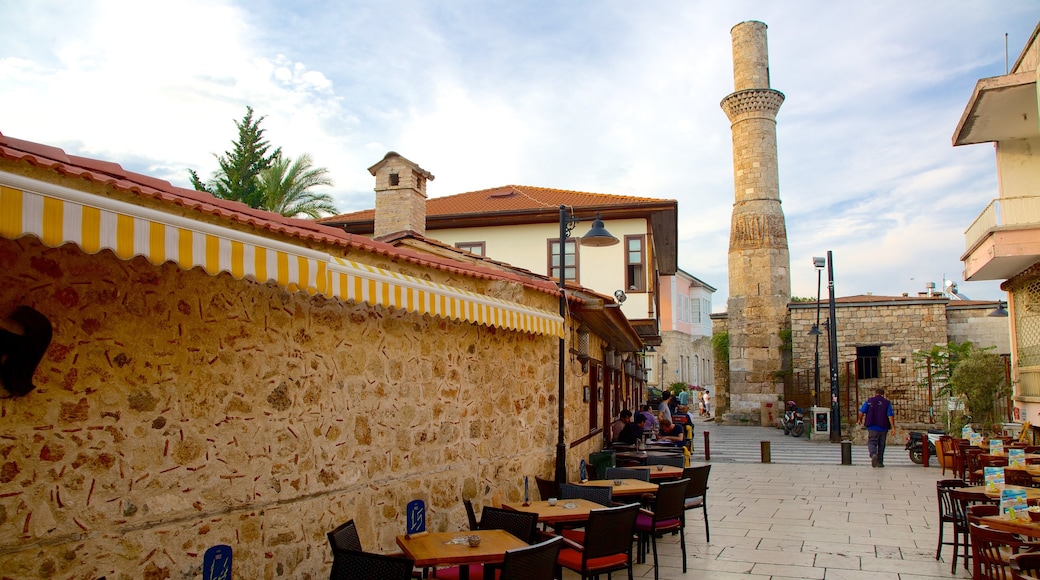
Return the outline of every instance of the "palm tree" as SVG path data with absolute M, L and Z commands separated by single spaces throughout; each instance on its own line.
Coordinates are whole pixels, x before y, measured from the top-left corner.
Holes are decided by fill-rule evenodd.
M 286 217 L 295 217 L 301 215 L 316 219 L 325 214 L 336 214 L 337 210 L 333 205 L 333 199 L 329 194 L 311 192 L 311 188 L 319 186 L 331 186 L 333 183 L 326 168 L 312 168 L 312 158 L 306 152 L 293 161 L 286 158 L 279 152 L 273 160 L 268 168 L 260 172 L 259 177 L 262 200 L 259 208 L 281 214 Z

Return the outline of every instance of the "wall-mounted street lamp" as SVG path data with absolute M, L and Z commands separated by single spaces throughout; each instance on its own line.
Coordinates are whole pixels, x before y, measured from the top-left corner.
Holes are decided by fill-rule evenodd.
M 1000 301 L 995 309 L 986 316 L 993 317 L 1008 317 L 1009 313 L 1005 307 L 1005 302 Z
M 555 470 L 555 479 L 557 483 L 566 483 L 566 447 L 564 423 L 565 417 L 565 375 L 566 353 L 565 339 L 562 335 L 559 339 L 558 410 L 558 431 Z M 568 213 L 567 206 L 559 205 L 559 275 L 558 284 L 560 292 L 559 306 L 561 316 L 566 322 L 567 306 L 565 289 L 566 279 L 566 243 L 579 219 Z M 589 232 L 576 242 L 582 245 L 593 247 L 604 247 L 618 244 L 619 240 L 606 230 L 598 212 Z M 586 341 L 585 352 L 588 357 L 588 346 Z

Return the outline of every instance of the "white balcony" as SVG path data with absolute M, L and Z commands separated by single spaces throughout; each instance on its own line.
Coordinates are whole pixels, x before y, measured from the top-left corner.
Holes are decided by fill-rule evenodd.
M 965 263 L 964 279 L 969 281 L 980 280 L 1007 280 L 1040 260 L 1040 196 L 1023 196 L 993 199 L 965 232 L 966 251 L 960 260 Z

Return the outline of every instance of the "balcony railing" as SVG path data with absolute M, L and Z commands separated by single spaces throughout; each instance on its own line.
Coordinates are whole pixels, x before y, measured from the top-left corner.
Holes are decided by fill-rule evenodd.
M 1033 226 L 1040 227 L 1040 196 L 1024 196 L 993 199 L 965 232 L 966 250 L 971 251 L 988 233 L 997 228 Z

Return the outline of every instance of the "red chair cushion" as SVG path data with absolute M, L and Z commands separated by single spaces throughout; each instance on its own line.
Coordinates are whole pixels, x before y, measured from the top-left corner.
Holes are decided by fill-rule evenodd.
M 562 536 L 567 539 L 583 546 L 585 542 L 585 530 L 569 529 L 564 529 L 561 533 Z
M 628 555 L 623 553 L 614 555 L 590 559 L 587 564 L 589 571 L 601 570 L 623 566 L 627 566 L 628 562 Z M 561 551 L 557 561 L 561 566 L 578 571 L 582 571 L 582 553 L 572 548 L 564 548 Z
M 670 530 L 678 527 L 681 523 L 678 518 L 674 518 L 666 520 L 657 521 L 656 529 L 654 526 L 652 516 L 641 512 L 637 517 L 635 527 L 637 531 L 649 532 L 655 530 Z

